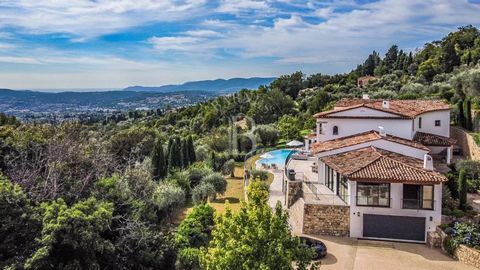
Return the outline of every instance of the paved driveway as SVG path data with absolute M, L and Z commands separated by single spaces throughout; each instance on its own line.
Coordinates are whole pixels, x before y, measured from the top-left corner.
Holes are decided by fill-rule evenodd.
M 325 270 L 330 269 L 361 270 L 365 269 L 372 270 L 406 270 L 421 270 L 425 269 L 438 270 L 448 270 L 459 269 L 472 270 L 476 268 L 465 265 L 452 259 L 443 253 L 438 249 L 432 249 L 424 245 L 418 244 L 399 243 L 375 241 L 359 240 L 335 237 L 317 236 L 326 244 L 328 251 L 328 255 L 322 261 L 322 265 L 320 269 Z

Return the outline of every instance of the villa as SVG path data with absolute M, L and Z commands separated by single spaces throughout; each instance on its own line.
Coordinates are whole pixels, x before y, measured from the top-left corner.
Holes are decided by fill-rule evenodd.
M 434 231 L 441 222 L 442 196 L 442 186 L 448 179 L 441 173 L 449 170 L 447 165 L 451 163 L 455 140 L 450 138 L 450 106 L 441 100 L 374 100 L 365 95 L 362 99 L 344 99 L 339 101 L 332 110 L 315 114 L 316 122 L 316 133 L 306 137 L 305 145 L 310 154 L 309 160 L 289 159 L 285 169 L 283 190 L 286 204 L 290 212 L 290 221 L 295 231 L 306 234 L 322 234 L 348 236 L 358 238 L 381 239 L 415 242 L 427 242 L 428 232 Z

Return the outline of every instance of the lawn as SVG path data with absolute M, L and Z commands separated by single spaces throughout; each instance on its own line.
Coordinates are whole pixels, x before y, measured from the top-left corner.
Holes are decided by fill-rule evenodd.
M 232 211 L 237 211 L 240 207 L 240 203 L 244 198 L 243 184 L 244 170 L 243 163 L 237 163 L 235 169 L 234 177 L 226 176 L 227 183 L 227 188 L 225 194 L 217 197 L 218 198 L 208 203 L 219 213 L 225 213 L 225 203 L 228 199 Z M 172 219 L 174 224 L 179 224 L 193 208 L 193 203 L 189 202 L 185 207 L 174 214 Z M 256 163 L 254 162 L 259 159 L 260 154 L 247 160 L 247 166 L 252 166 Z M 269 186 L 272 183 L 274 175 L 270 173 L 266 182 Z
M 235 177 L 226 176 L 227 183 L 227 189 L 224 195 L 216 197 L 218 198 L 208 203 L 218 212 L 221 213 L 225 213 L 225 203 L 228 199 L 232 211 L 237 211 L 240 207 L 240 201 L 244 200 L 243 185 L 243 163 L 239 163 L 235 168 Z M 172 219 L 174 224 L 179 224 L 190 212 L 194 206 L 192 202 L 189 202 L 185 207 L 174 214 Z

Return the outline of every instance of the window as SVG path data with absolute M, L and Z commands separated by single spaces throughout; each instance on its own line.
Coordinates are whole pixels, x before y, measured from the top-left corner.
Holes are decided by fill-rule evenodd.
M 337 195 L 345 202 L 347 202 L 348 194 L 348 181 L 346 177 L 342 176 L 338 173 L 337 174 Z
M 411 185 L 403 184 L 403 209 L 422 209 L 433 210 L 434 196 L 434 185 Z
M 422 127 L 422 117 L 419 117 L 418 126 L 419 129 L 423 128 Z
M 329 189 L 333 191 L 334 189 L 334 170 L 330 167 L 327 165 L 325 165 L 325 184 Z
M 334 126 L 333 129 L 333 135 L 338 135 L 338 126 Z
M 441 126 L 441 120 L 435 120 L 435 126 L 438 126 L 436 127 Z
M 357 206 L 363 206 L 386 207 L 390 207 L 390 184 L 388 183 L 384 184 L 380 184 L 368 183 L 357 182 L 357 191 L 356 202 Z

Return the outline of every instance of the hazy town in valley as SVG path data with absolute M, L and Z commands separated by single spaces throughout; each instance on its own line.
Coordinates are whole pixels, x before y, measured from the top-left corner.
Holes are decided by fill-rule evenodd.
M 0 270 L 158 270 L 405 270 L 459 270 L 480 269 L 480 0 L 332 0 L 322 1 L 300 0 L 0 0 Z

